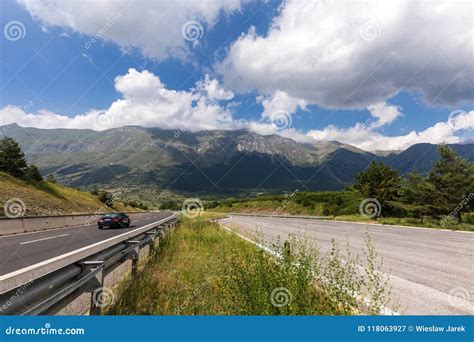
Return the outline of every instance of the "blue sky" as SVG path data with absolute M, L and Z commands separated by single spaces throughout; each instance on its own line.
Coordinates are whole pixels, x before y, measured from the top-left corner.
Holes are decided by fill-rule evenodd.
M 347 57 L 341 58 L 354 38 L 344 29 L 326 28 L 317 18 L 322 14 L 336 22 L 352 20 L 361 22 L 355 13 L 345 14 L 329 5 L 316 8 L 311 4 L 295 14 L 295 1 L 241 3 L 235 0 L 219 5 L 213 11 L 199 7 L 166 9 L 167 27 L 153 21 L 146 25 L 147 16 L 140 24 L 140 6 L 122 7 L 117 18 L 97 12 L 88 14 L 66 4 L 54 14 L 38 2 L 8 0 L 1 3 L 0 19 L 4 33 L 1 40 L 0 71 L 0 124 L 15 121 L 24 126 L 56 127 L 60 121 L 64 127 L 90 128 L 84 120 L 55 120 L 56 116 L 66 117 L 114 115 L 113 128 L 123 123 L 162 126 L 166 128 L 179 128 L 175 122 L 191 119 L 193 129 L 219 128 L 230 129 L 247 127 L 263 134 L 276 133 L 299 140 L 340 140 L 367 149 L 389 149 L 404 148 L 415 142 L 458 142 L 473 138 L 473 107 L 474 103 L 472 49 L 466 52 L 467 59 L 450 58 L 451 49 L 459 55 L 461 40 L 472 35 L 472 26 L 454 38 L 452 34 L 460 29 L 441 27 L 438 35 L 448 42 L 440 54 L 434 57 L 428 53 L 431 43 L 418 47 L 421 51 L 415 56 L 408 47 L 398 51 L 397 37 L 393 38 L 391 30 L 403 31 L 388 19 L 377 22 L 365 17 L 357 39 L 363 38 Z M 166 93 L 155 108 L 138 101 L 143 90 L 139 82 L 153 84 L 155 88 L 146 90 L 147 95 L 165 89 Z M 197 22 L 202 30 L 198 40 L 187 40 L 177 34 L 186 22 Z M 196 92 L 197 84 L 207 76 L 222 91 L 233 96 L 215 97 L 205 85 L 200 92 Z M 349 84 L 364 75 L 364 68 L 374 76 L 358 82 L 349 104 L 340 100 L 352 89 Z M 21 22 L 22 38 L 8 37 L 7 24 Z M 317 59 L 308 61 L 300 46 L 315 46 Z M 279 127 L 274 115 L 283 112 L 291 120 L 290 126 Z M 134 30 L 144 39 L 138 42 L 121 38 Z M 168 102 L 172 104 L 173 120 L 160 113 Z M 444 13 L 445 18 L 465 9 L 455 7 Z M 93 33 L 105 28 L 106 32 L 92 43 Z M 72 25 L 59 16 L 66 12 L 74 19 Z M 394 58 L 387 62 L 387 46 L 393 49 Z M 139 113 L 145 107 L 147 117 L 136 114 L 136 123 L 130 113 Z M 416 19 L 408 18 L 403 27 L 417 24 Z M 344 46 L 333 47 L 333 42 L 339 39 L 346 42 Z M 399 41 L 406 42 L 407 33 L 400 32 Z M 433 22 L 426 25 L 427 29 L 440 26 Z M 177 100 L 173 91 L 184 92 Z M 324 65 L 324 58 L 337 61 Z M 429 71 L 417 72 L 424 64 Z M 116 108 L 121 106 L 128 113 L 118 112 Z M 122 81 L 118 87 L 117 77 L 125 76 Z M 328 46 L 325 56 L 318 53 Z M 384 42 L 385 35 L 390 36 L 390 43 Z M 300 39 L 307 34 L 309 38 L 306 42 Z M 364 37 L 364 24 L 369 35 Z M 156 12 L 165 10 L 157 5 Z M 345 65 L 353 59 L 355 65 Z M 448 123 L 450 115 L 456 120 Z M 131 76 L 130 69 L 137 72 Z M 463 78 L 454 78 L 461 73 Z

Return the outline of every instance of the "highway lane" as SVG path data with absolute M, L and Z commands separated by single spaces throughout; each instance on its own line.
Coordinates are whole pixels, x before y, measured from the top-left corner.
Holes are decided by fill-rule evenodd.
M 392 287 L 392 295 L 399 303 L 398 312 L 402 314 L 470 314 L 474 314 L 474 259 L 473 254 L 474 232 L 458 232 L 442 230 L 391 226 L 293 218 L 255 217 L 231 215 L 232 217 L 220 221 L 225 227 L 238 229 L 242 232 L 261 232 L 266 241 L 275 241 L 278 236 L 285 240 L 289 234 L 305 235 L 309 241 L 316 243 L 322 252 L 327 252 L 331 246 L 331 240 L 335 239 L 343 247 L 348 240 L 351 252 L 363 256 L 362 251 L 365 245 L 365 233 L 367 227 L 378 256 L 383 258 L 384 271 L 390 274 L 390 283 Z
M 0 237 L 0 276 L 40 262 L 58 256 L 112 237 L 138 228 L 167 217 L 173 214 L 172 212 L 159 212 L 155 213 L 144 214 L 138 219 L 132 219 L 130 228 L 123 228 L 119 229 L 115 228 L 99 230 L 95 221 L 94 224 L 48 230 L 36 232 L 5 236 Z

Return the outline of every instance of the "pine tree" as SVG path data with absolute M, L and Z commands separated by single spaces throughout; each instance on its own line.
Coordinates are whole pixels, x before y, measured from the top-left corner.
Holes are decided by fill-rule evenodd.
M 441 214 L 447 214 L 456 218 L 458 223 L 462 223 L 462 212 L 466 212 L 473 208 L 474 197 L 474 165 L 467 160 L 461 157 L 452 149 L 445 145 L 441 145 L 437 148 L 441 159 L 434 166 L 429 175 L 428 180 L 434 187 L 433 201 Z
M 38 168 L 34 165 L 32 165 L 27 168 L 26 176 L 28 181 L 29 180 L 35 182 L 39 182 L 43 181 L 43 177 L 40 172 Z
M 419 218 L 421 223 L 423 221 L 423 216 L 427 215 L 431 215 L 434 211 L 433 199 L 434 187 L 431 183 L 427 182 L 425 178 L 420 173 L 415 170 L 413 170 L 405 176 L 401 183 L 399 194 L 399 201 L 395 202 L 394 205 L 409 213 L 411 216 L 415 216 Z
M 27 162 L 25 156 L 18 143 L 14 139 L 7 137 L 0 139 L 0 171 L 6 172 L 10 174 L 15 177 L 24 178 L 27 174 L 28 167 Z
M 354 187 L 366 198 L 374 198 L 378 200 L 382 208 L 382 214 L 385 214 L 391 211 L 392 207 L 389 203 L 397 199 L 397 194 L 400 184 L 400 177 L 397 171 L 394 170 L 381 162 L 372 161 L 368 168 L 356 175 Z

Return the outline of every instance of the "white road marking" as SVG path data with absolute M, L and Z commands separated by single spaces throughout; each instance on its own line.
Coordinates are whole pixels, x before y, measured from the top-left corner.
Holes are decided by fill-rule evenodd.
M 38 278 L 50 272 L 66 266 L 71 259 L 78 258 L 73 261 L 79 260 L 94 253 L 92 252 L 102 246 L 110 247 L 113 241 L 123 241 L 132 236 L 138 231 L 143 232 L 150 230 L 153 225 L 158 225 L 173 218 L 178 217 L 174 214 L 162 219 L 119 235 L 98 242 L 61 255 L 27 266 L 23 268 L 0 276 L 0 294 L 2 294 L 18 286 L 16 285 L 26 283 L 21 277 L 27 278 L 23 276 L 28 272 L 35 270 L 33 277 L 30 275 L 27 279 L 30 281 Z M 19 282 L 18 278 L 22 281 L 23 282 Z
M 60 234 L 62 235 L 51 236 L 53 237 L 48 237 L 40 239 L 33 240 L 19 243 L 21 245 L 33 243 L 46 240 L 52 239 L 60 237 L 68 236 L 70 234 Z

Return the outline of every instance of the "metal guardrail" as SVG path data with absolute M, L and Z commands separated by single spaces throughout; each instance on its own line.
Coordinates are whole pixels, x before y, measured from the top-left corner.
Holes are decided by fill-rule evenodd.
M 25 282 L 10 290 L 0 295 L 0 315 L 31 315 L 52 314 L 58 311 L 80 295 L 87 292 L 91 293 L 91 300 L 90 315 L 101 315 L 101 306 L 93 299 L 102 296 L 104 277 L 119 265 L 128 260 L 132 261 L 132 276 L 137 274 L 137 270 L 140 252 L 143 247 L 149 246 L 149 254 L 153 253 L 156 240 L 164 236 L 170 228 L 174 227 L 178 219 L 177 215 L 173 214 L 166 218 L 146 226 L 146 230 L 136 229 L 137 235 L 124 237 L 124 239 L 111 246 L 104 244 L 104 249 L 99 252 L 79 260 L 70 263 L 53 272 L 31 281 Z

